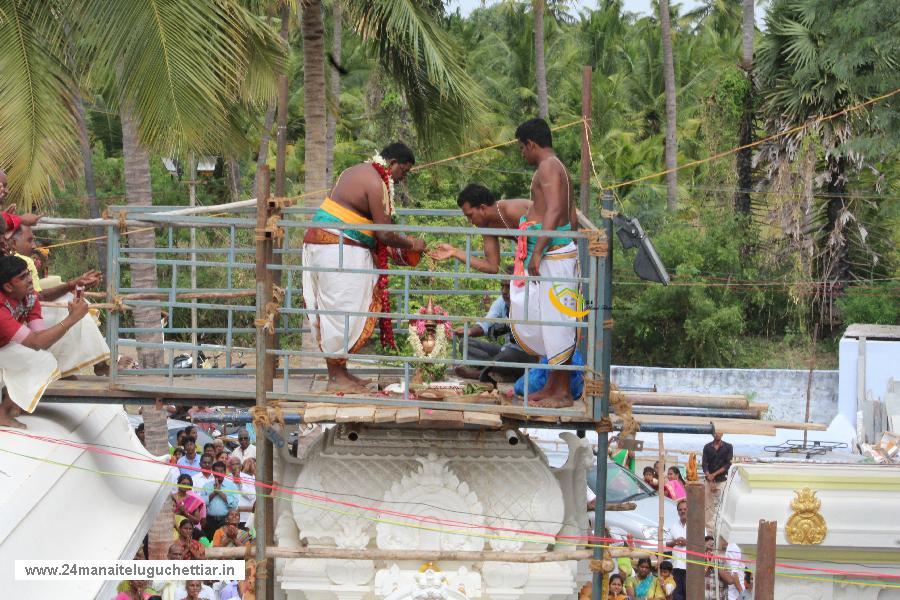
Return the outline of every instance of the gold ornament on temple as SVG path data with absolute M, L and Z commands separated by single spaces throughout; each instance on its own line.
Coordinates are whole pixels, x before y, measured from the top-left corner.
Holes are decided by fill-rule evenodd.
M 795 490 L 795 497 L 791 502 L 791 507 L 794 511 L 788 519 L 785 526 L 785 534 L 788 542 L 792 544 L 805 545 L 814 545 L 823 543 L 827 533 L 827 526 L 825 520 L 819 512 L 821 501 L 816 496 L 816 492 L 809 488 Z

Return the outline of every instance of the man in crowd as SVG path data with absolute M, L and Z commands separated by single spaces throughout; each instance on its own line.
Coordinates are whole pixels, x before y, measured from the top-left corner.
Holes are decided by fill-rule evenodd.
M 315 221 L 356 225 L 358 229 L 330 229 L 326 227 L 308 229 L 304 238 L 302 259 L 304 266 L 315 268 L 303 272 L 303 293 L 307 309 L 346 312 L 380 312 L 387 297 L 377 285 L 378 275 L 367 273 L 350 273 L 344 269 L 372 269 L 376 266 L 373 252 L 379 247 L 397 248 L 419 253 L 425 250 L 425 241 L 390 232 L 365 229 L 370 224 L 390 224 L 394 209 L 394 184 L 402 181 L 415 162 L 413 154 L 406 145 L 396 142 L 387 146 L 371 160 L 349 168 L 341 173 L 329 196 L 322 203 L 314 216 Z M 354 353 L 359 351 L 374 331 L 376 318 L 360 316 L 338 314 L 312 314 L 310 319 L 321 350 L 330 354 Z M 346 357 L 325 358 L 328 375 L 328 390 L 366 394 L 365 381 L 348 373 Z M 338 245 L 343 237 L 343 247 Z
M 672 575 L 676 583 L 676 587 L 672 596 L 673 600 L 686 600 L 686 571 L 687 519 L 688 509 L 686 500 L 682 499 L 677 504 L 678 520 L 669 527 L 670 538 L 666 541 L 666 545 L 673 548 L 672 553 Z
M 0 425 L 25 429 L 25 425 L 15 418 L 23 412 L 33 412 L 48 385 L 60 376 L 56 356 L 49 350 L 58 341 L 87 314 L 88 304 L 82 299 L 76 299 L 69 303 L 67 317 L 50 327 L 46 327 L 43 321 L 40 303 L 33 289 L 32 278 L 24 261 L 16 256 L 1 256 L 0 261 L 0 374 L 5 388 L 0 406 Z
M 256 459 L 256 446 L 250 443 L 250 439 L 249 432 L 244 428 L 240 428 L 237 435 L 239 446 L 232 452 L 231 456 L 238 458 L 239 464 L 243 464 L 244 460 L 248 458 Z
M 246 473 L 242 473 L 242 461 L 232 453 L 228 460 L 228 470 L 232 480 L 241 491 L 238 507 L 240 514 L 239 522 L 241 527 L 245 527 L 251 515 L 255 508 L 256 495 L 255 490 L 255 477 Z
M 702 456 L 702 467 L 704 474 L 706 493 L 706 506 L 705 523 L 707 531 L 714 531 L 715 519 L 721 499 L 722 485 L 726 480 L 733 459 L 733 448 L 731 444 L 723 441 L 721 433 L 713 432 L 713 440 L 704 446 Z
M 180 474 L 186 474 L 192 477 L 196 476 L 201 465 L 201 457 L 196 451 L 196 440 L 188 435 L 185 439 L 184 444 L 185 455 L 180 458 L 177 462 L 177 466 L 180 467 Z
M 538 359 L 527 353 L 513 341 L 504 341 L 510 331 L 509 325 L 505 323 L 493 323 L 485 321 L 476 324 L 468 329 L 467 357 L 472 360 L 506 362 L 536 363 Z M 516 367 L 480 367 L 459 366 L 454 371 L 460 377 L 485 381 L 514 381 L 524 373 L 524 369 Z M 508 318 L 509 312 L 510 281 L 501 281 L 501 294 L 492 304 L 484 318 Z M 462 327 L 456 329 L 456 335 L 462 339 L 464 331 Z M 499 344 L 483 338 L 490 337 L 498 340 Z
M 562 237 L 533 237 L 519 236 L 516 255 L 516 274 L 552 278 L 541 282 L 527 282 L 523 279 L 514 280 L 511 289 L 510 316 L 513 320 L 575 322 L 575 317 L 560 311 L 553 303 L 557 282 L 564 287 L 574 286 L 571 282 L 558 281 L 577 277 L 578 253 L 573 239 Z M 516 135 L 523 157 L 528 164 L 536 168 L 531 184 L 530 194 L 532 202 L 527 214 L 521 217 L 517 227 L 521 230 L 565 231 L 577 229 L 577 215 L 571 178 L 552 148 L 552 133 L 547 123 L 540 118 L 527 121 L 517 128 Z M 576 327 L 514 324 L 511 331 L 517 342 L 529 353 L 545 357 L 549 365 L 565 365 L 570 363 L 576 347 Z M 571 406 L 574 402 L 570 389 L 570 375 L 569 371 L 551 370 L 543 389 L 529 395 L 529 403 L 535 406 L 555 408 Z M 576 309 L 576 300 L 571 294 L 556 299 L 572 312 Z
M 249 533 L 239 527 L 239 514 L 237 510 L 229 510 L 225 519 L 225 524 L 214 533 L 212 543 L 214 547 L 241 547 L 251 543 L 251 537 Z
M 209 453 L 205 453 L 200 456 L 200 471 L 194 471 L 191 475 L 196 489 L 203 489 L 207 483 L 213 481 L 214 477 L 211 471 L 214 460 L 213 455 Z
M 207 504 L 207 515 L 203 530 L 204 535 L 211 540 L 216 530 L 223 525 L 229 512 L 238 508 L 239 500 L 239 491 L 237 486 L 233 481 L 225 480 L 226 464 L 218 460 L 211 466 L 214 474 L 214 480 L 206 483 L 201 493 L 202 498 Z
M 470 183 L 458 194 L 457 203 L 464 215 L 475 227 L 487 229 L 509 229 L 509 235 L 482 234 L 484 257 L 469 256 L 469 264 L 476 270 L 490 274 L 498 274 L 500 267 L 500 238 L 515 240 L 519 222 L 531 208 L 531 201 L 520 199 L 498 200 L 490 190 L 480 184 Z M 429 255 L 434 259 L 440 261 L 453 259 L 466 264 L 466 252 L 447 243 L 441 243 Z
M 90 315 L 86 315 L 78 324 L 70 329 L 51 349 L 57 359 L 61 377 L 68 377 L 89 366 L 95 366 L 95 374 L 104 374 L 108 372 L 105 362 L 110 358 L 110 351 L 105 339 L 96 322 Z M 10 249 L 27 263 L 32 277 L 33 288 L 41 302 L 68 302 L 74 299 L 78 290 L 95 286 L 100 282 L 101 276 L 99 272 L 92 270 L 58 285 L 42 288 L 39 275 L 33 260 L 33 256 L 37 249 L 31 227 L 22 223 L 13 233 L 9 243 Z M 45 322 L 49 326 L 61 321 L 67 314 L 66 309 L 56 306 L 44 306 L 43 313 Z

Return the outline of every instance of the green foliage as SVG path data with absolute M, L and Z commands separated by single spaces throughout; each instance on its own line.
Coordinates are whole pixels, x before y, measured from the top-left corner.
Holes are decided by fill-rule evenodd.
M 845 323 L 862 323 L 892 325 L 900 325 L 900 303 L 898 299 L 900 295 L 900 285 L 896 282 L 891 282 L 878 285 L 861 285 L 851 287 L 843 298 L 838 301 L 838 305 Z

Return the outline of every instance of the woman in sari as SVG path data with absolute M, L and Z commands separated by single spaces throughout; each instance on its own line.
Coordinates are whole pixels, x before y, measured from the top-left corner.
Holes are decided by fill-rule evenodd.
M 205 558 L 205 549 L 199 542 L 193 539 L 193 527 L 191 523 L 188 519 L 183 519 L 178 526 L 179 539 L 170 547 L 169 551 L 170 559 L 174 555 L 180 556 L 180 560 L 201 560 Z
M 664 492 L 666 496 L 676 501 L 686 498 L 687 494 L 686 495 L 685 483 L 680 471 L 676 466 L 671 466 L 667 472 L 667 481 L 664 485 Z
M 638 559 L 636 575 L 629 577 L 626 583 L 626 587 L 629 597 L 635 600 L 660 600 L 666 597 L 658 595 L 658 587 L 656 578 L 651 573 L 651 561 L 647 558 Z
M 192 491 L 193 485 L 193 480 L 191 475 L 183 474 L 178 477 L 178 489 L 173 495 L 173 510 L 175 514 L 185 517 L 194 527 L 199 529 L 206 516 L 206 510 L 205 503 L 199 495 Z

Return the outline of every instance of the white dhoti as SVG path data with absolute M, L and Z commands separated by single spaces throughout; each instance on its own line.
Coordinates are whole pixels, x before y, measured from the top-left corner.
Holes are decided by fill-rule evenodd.
M 303 265 L 309 267 L 327 268 L 327 271 L 304 271 L 302 277 L 303 294 L 307 309 L 314 310 L 354 312 L 377 312 L 380 308 L 380 300 L 372 298 L 378 275 L 372 274 L 349 273 L 341 270 L 341 266 L 345 269 L 374 269 L 373 253 L 366 248 L 344 244 L 342 262 L 339 264 L 339 244 L 304 244 L 302 257 Z M 372 317 L 338 314 L 311 314 L 310 319 L 320 347 L 325 353 L 357 352 L 368 339 L 374 330 L 376 318 Z
M 55 343 L 48 349 L 57 360 L 59 370 L 63 377 L 78 373 L 83 369 L 104 361 L 110 357 L 110 350 L 103 335 L 100 331 L 97 323 L 89 313 L 72 327 Z M 49 328 L 63 320 L 68 314 L 68 307 L 56 306 L 48 306 L 42 303 L 42 314 L 45 326 Z M 73 294 L 67 294 L 52 302 L 56 304 L 67 304 L 74 299 Z
M 519 288 L 514 281 L 510 288 L 510 319 L 549 322 L 576 322 L 576 317 L 562 313 L 553 304 L 551 293 L 562 304 L 573 311 L 577 310 L 577 300 L 574 293 L 566 293 L 566 289 L 577 289 L 577 283 L 554 283 L 556 279 L 576 277 L 578 272 L 577 248 L 573 242 L 560 248 L 547 252 L 540 263 L 539 276 L 552 278 L 554 281 L 527 282 Z M 575 351 L 577 328 L 560 325 L 524 324 L 512 324 L 511 328 L 514 338 L 521 347 L 532 355 L 545 357 L 550 365 L 562 364 L 569 360 Z
M 29 413 L 33 412 L 48 385 L 60 377 L 56 358 L 47 350 L 35 350 L 15 342 L 11 342 L 0 348 L 0 376 L 10 398 L 23 410 Z

